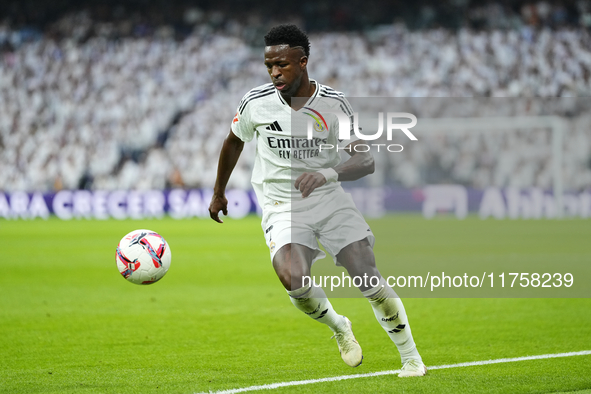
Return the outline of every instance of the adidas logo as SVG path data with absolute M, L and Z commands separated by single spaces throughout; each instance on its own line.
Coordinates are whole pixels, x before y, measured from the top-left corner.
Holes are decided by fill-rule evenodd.
M 266 127 L 266 130 L 281 131 L 283 131 L 278 122 L 276 121 L 273 122 L 273 123 Z
M 322 311 L 320 315 L 317 317 L 313 319 L 316 319 L 317 320 L 322 318 L 327 314 L 328 310 L 327 308 L 326 310 Z
M 395 328 L 393 329 L 388 331 L 388 333 L 398 333 L 404 329 L 405 328 L 405 324 L 400 324 Z

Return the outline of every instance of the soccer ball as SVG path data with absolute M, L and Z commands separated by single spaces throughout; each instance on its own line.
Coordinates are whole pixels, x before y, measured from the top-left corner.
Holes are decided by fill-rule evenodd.
M 133 283 L 143 285 L 155 283 L 163 277 L 169 269 L 171 262 L 171 252 L 168 244 L 161 235 L 153 231 L 141 229 L 130 232 L 122 238 L 117 247 L 116 256 L 116 262 L 119 271 L 124 278 Z

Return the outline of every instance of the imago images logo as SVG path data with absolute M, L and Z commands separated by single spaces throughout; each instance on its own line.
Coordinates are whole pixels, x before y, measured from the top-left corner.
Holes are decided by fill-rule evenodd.
M 338 141 L 351 140 L 351 131 L 359 139 L 365 141 L 374 141 L 382 137 L 384 130 L 384 123 L 386 123 L 386 137 L 387 141 L 391 141 L 394 130 L 401 130 L 411 141 L 417 141 L 416 136 L 409 129 L 417 125 L 417 120 L 416 116 L 410 113 L 400 112 L 389 112 L 384 116 L 383 112 L 378 112 L 378 130 L 373 134 L 362 134 L 359 128 L 359 116 L 357 112 L 352 115 L 353 125 L 351 125 L 351 120 L 347 115 L 340 111 L 323 111 L 322 121 L 329 114 L 335 115 L 338 121 L 339 126 Z M 379 151 L 381 147 L 390 152 L 402 152 L 403 146 L 399 144 L 389 144 L 379 143 L 365 144 L 361 143 L 354 145 L 353 150 L 357 152 L 366 152 L 372 149 Z M 317 123 L 319 123 L 315 116 L 311 116 L 307 123 L 307 139 L 313 139 L 314 131 L 318 128 Z M 320 151 L 329 149 L 344 150 L 351 150 L 350 146 L 343 148 L 329 144 L 322 144 L 318 147 Z M 394 123 L 395 120 L 408 119 L 410 123 Z M 320 115 L 315 110 L 315 115 Z

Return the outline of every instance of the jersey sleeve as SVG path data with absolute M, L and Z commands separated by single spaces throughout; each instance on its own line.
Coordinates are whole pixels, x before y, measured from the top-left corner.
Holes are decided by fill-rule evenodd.
M 353 110 L 348 100 L 342 94 L 339 101 L 339 108 L 342 112 L 346 114 L 349 120 L 350 124 L 350 139 L 346 140 L 338 139 L 338 132 L 339 128 L 338 121 L 335 116 L 335 124 L 334 126 L 337 131 L 337 138 L 339 150 L 340 149 L 344 148 L 351 143 L 360 140 L 354 132 L 354 123 Z
M 250 106 L 246 106 L 242 109 L 242 101 L 239 105 L 235 117 L 234 117 L 231 125 L 231 129 L 234 134 L 244 142 L 248 142 L 252 140 L 255 134 L 256 129 L 251 121 Z

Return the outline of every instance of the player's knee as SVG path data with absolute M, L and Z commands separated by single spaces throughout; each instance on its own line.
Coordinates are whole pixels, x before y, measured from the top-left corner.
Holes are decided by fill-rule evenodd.
M 374 253 L 370 245 L 365 239 L 351 244 L 344 248 L 337 256 L 338 260 L 347 270 L 351 276 L 362 276 L 365 274 L 369 276 L 380 276 L 376 266 Z
M 310 282 L 305 280 L 309 277 L 309 273 L 305 270 L 301 269 L 301 267 L 290 265 L 285 265 L 281 266 L 275 266 L 275 270 L 277 275 L 281 282 L 287 290 L 295 290 Z
M 286 289 L 287 290 L 292 290 L 294 289 L 291 284 L 292 283 L 291 276 L 291 272 L 288 268 L 281 266 L 279 267 L 275 266 L 275 270 L 278 277 L 281 282 Z
M 293 259 L 288 250 L 288 253 L 276 254 L 273 265 L 277 275 L 281 282 L 287 290 L 294 290 L 302 287 L 305 283 L 305 278 L 310 276 L 309 269 L 305 261 L 301 261 L 298 259 Z

